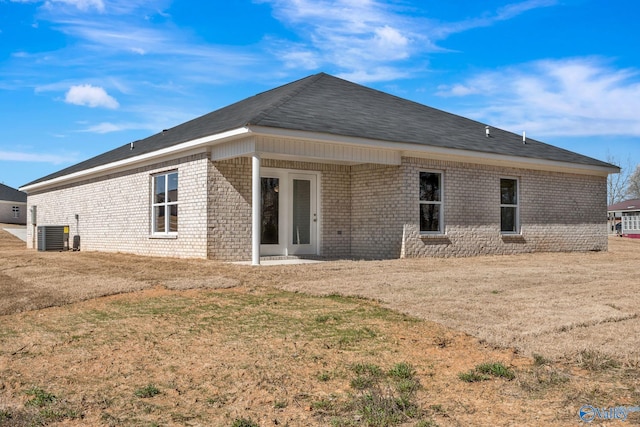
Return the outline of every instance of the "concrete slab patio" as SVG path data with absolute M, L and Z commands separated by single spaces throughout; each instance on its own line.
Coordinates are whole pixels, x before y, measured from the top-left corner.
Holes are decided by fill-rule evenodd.
M 18 225 L 10 225 L 4 224 L 3 226 L 2 224 L 3 230 L 4 230 L 25 242 L 26 242 L 27 238 L 27 231 L 26 226 Z

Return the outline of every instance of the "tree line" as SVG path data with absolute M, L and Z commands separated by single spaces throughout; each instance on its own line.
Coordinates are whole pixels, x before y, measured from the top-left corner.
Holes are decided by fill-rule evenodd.
M 630 160 L 627 160 L 625 164 L 621 164 L 615 157 L 609 155 L 606 162 L 617 165 L 621 168 L 620 173 L 608 175 L 608 205 L 610 205 L 621 202 L 625 200 L 640 199 L 640 165 L 633 166 Z

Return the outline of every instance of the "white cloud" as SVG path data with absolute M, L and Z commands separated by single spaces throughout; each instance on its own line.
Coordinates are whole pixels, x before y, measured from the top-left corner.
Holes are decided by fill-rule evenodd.
M 71 87 L 66 94 L 65 98 L 65 102 L 72 104 L 93 107 L 102 107 L 111 109 L 115 109 L 119 107 L 119 104 L 116 99 L 107 94 L 107 93 L 102 87 L 98 87 L 87 84 L 85 85 L 70 86 Z
M 444 23 L 419 16 L 420 12 L 403 5 L 399 2 L 387 2 L 376 0 L 254 0 L 271 4 L 275 17 L 298 33 L 303 42 L 291 42 L 287 48 L 285 40 L 278 43 L 280 56 L 288 67 L 309 69 L 313 67 L 320 68 L 328 65 L 338 68 L 342 75 L 363 76 L 358 82 L 367 82 L 391 80 L 406 74 L 408 59 L 424 64 L 428 53 L 447 51 L 435 44 L 452 34 L 483 26 L 489 26 L 501 21 L 511 19 L 532 9 L 554 5 L 559 0 L 527 0 L 513 3 L 491 12 L 484 13 L 479 17 L 452 23 Z
M 506 21 L 531 10 L 540 8 L 553 6 L 558 4 L 558 0 L 526 0 L 519 2 L 510 4 L 497 9 L 494 13 L 489 12 L 485 13 L 478 17 L 470 18 L 462 21 L 446 23 L 441 23 L 430 30 L 430 37 L 434 40 L 441 40 L 453 34 L 464 32 L 475 28 L 488 27 L 493 25 L 501 21 Z
M 423 37 L 415 19 L 396 11 L 388 4 L 374 0 L 265 0 L 272 5 L 275 17 L 290 26 L 302 36 L 304 42 L 298 43 L 277 42 L 280 56 L 289 67 L 300 67 L 305 69 L 320 68 L 326 65 L 337 66 L 346 75 L 366 77 L 364 81 L 390 80 L 398 75 L 398 71 L 393 70 L 392 63 L 408 59 L 411 55 L 429 45 Z M 370 72 L 373 67 L 378 72 Z
M 0 161 L 29 162 L 50 163 L 55 164 L 59 164 L 76 161 L 78 156 L 71 156 L 47 154 L 42 154 L 7 151 L 0 151 Z
M 130 47 L 129 50 L 134 53 L 141 55 L 145 55 L 146 53 L 147 52 L 143 49 L 138 47 Z
M 377 47 L 376 52 L 384 54 L 384 57 L 391 59 L 405 59 L 408 55 L 407 47 L 409 46 L 409 39 L 398 30 L 387 25 L 383 26 L 385 27 L 375 29 L 374 41 Z
M 401 79 L 409 77 L 411 73 L 409 70 L 403 70 L 399 68 L 391 67 L 382 67 L 371 67 L 373 68 L 355 70 L 350 72 L 340 73 L 336 76 L 350 81 L 354 81 L 362 83 L 366 83 L 384 81 L 389 81 Z
M 514 131 L 526 130 L 530 135 L 557 136 L 617 135 L 640 136 L 640 124 L 637 113 L 640 109 L 640 69 L 616 69 L 600 59 L 588 58 L 576 58 L 561 60 L 544 60 L 481 74 L 461 83 L 441 87 L 438 95 L 452 97 L 469 97 L 465 103 L 473 102 L 473 109 L 462 114 Z
M 131 129 L 128 126 L 118 125 L 108 122 L 103 122 L 97 125 L 92 126 L 82 131 L 85 132 L 96 133 L 103 134 Z
M 61 4 L 71 6 L 76 8 L 81 11 L 85 12 L 94 9 L 100 12 L 104 12 L 105 8 L 105 3 L 101 0 L 47 0 L 45 3 L 45 7 L 51 8 L 56 4 Z

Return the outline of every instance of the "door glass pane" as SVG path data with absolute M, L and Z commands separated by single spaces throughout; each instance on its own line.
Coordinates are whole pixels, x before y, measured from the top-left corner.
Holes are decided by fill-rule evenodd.
M 310 244 L 311 238 L 311 182 L 308 180 L 299 180 L 293 179 L 293 217 L 292 244 Z
M 279 244 L 279 178 L 261 178 L 261 185 L 262 209 L 261 238 L 261 244 Z

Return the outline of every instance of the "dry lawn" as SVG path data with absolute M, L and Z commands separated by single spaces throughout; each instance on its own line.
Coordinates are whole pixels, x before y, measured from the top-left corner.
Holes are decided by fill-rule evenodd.
M 406 425 L 531 425 L 577 425 L 577 411 L 584 403 L 603 407 L 639 405 L 640 292 L 640 241 L 611 238 L 609 252 L 385 261 L 343 261 L 318 264 L 254 268 L 199 260 L 165 259 L 101 253 L 45 253 L 26 250 L 19 240 L 0 230 L 0 425 L 228 425 L 244 417 L 261 426 L 366 425 L 353 383 L 356 364 L 376 364 L 384 373 L 398 363 L 411 363 L 422 386 L 415 396 L 416 413 L 404 414 Z M 469 384 L 457 377 L 482 363 L 498 361 L 511 368 L 517 377 L 510 381 L 498 378 Z M 626 422 L 640 424 L 640 414 L 632 412 Z M 143 396 L 151 384 L 160 392 L 155 396 Z M 373 301 L 334 296 L 361 296 Z

